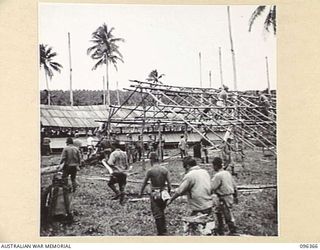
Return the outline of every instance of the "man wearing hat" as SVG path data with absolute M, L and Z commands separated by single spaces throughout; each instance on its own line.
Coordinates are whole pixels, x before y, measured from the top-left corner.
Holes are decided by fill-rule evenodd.
M 69 136 L 66 141 L 67 146 L 63 149 L 61 156 L 60 164 L 63 164 L 63 174 L 62 178 L 64 179 L 66 184 L 68 181 L 68 177 L 70 174 L 73 190 L 74 193 L 75 191 L 77 186 L 76 182 L 76 178 L 77 170 L 79 167 L 81 162 L 81 158 L 79 149 L 75 146 L 73 144 L 73 139 Z

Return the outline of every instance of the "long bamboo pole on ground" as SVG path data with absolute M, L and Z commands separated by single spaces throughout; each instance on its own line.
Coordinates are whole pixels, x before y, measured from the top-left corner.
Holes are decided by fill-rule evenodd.
M 261 185 L 258 184 L 254 185 L 241 185 L 236 188 L 239 190 L 249 190 L 266 189 L 273 189 L 277 188 L 277 185 L 271 184 L 263 184 Z M 95 176 L 91 177 L 82 177 L 89 180 L 99 180 L 103 181 L 111 179 L 110 178 L 109 176 L 105 177 L 102 177 Z M 132 180 L 134 179 L 128 179 L 127 182 L 132 183 L 142 184 L 143 182 L 143 180 L 137 180 L 139 179 Z M 173 187 L 177 187 L 181 184 L 177 183 L 172 183 L 171 186 Z
M 69 57 L 69 61 L 70 77 L 70 104 L 72 107 L 74 103 L 73 100 L 73 96 L 72 81 L 72 70 L 71 55 L 71 41 L 70 34 L 68 31 L 68 41 Z

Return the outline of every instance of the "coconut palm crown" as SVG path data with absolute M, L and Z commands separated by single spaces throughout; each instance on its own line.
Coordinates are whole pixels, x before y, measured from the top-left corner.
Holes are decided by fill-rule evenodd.
M 117 71 L 117 62 L 119 61 L 123 62 L 123 57 L 119 50 L 118 42 L 124 42 L 124 38 L 118 38 L 114 37 L 113 33 L 114 29 L 113 27 L 109 29 L 105 22 L 103 25 L 98 27 L 97 30 L 92 33 L 92 38 L 90 41 L 95 44 L 87 49 L 87 53 L 93 60 L 97 61 L 91 70 L 96 70 L 99 66 L 106 65 L 107 93 L 108 91 L 108 104 L 110 104 L 109 86 L 108 69 L 108 64 L 111 63 Z
M 43 67 L 46 73 L 50 78 L 51 79 L 54 74 L 53 75 L 53 71 L 61 72 L 62 65 L 58 63 L 53 61 L 54 57 L 57 56 L 57 53 L 52 50 L 52 47 L 47 46 L 49 45 L 40 44 L 40 68 L 42 68 Z
M 276 24 L 276 6 L 272 5 L 273 6 L 269 6 L 269 11 L 264 22 L 264 29 L 269 32 L 269 30 L 272 25 L 273 32 L 275 36 L 276 34 L 277 27 Z M 261 15 L 267 8 L 267 6 L 258 6 L 253 13 L 249 21 L 249 32 L 251 32 L 252 28 L 253 25 L 257 17 L 261 16 Z
M 146 80 L 153 83 L 158 83 L 162 84 L 162 82 L 160 82 L 160 79 L 164 76 L 166 75 L 164 74 L 159 74 L 157 70 L 152 70 L 149 74 L 147 79 Z
M 50 105 L 50 93 L 49 88 L 48 77 L 49 75 L 49 79 L 52 79 L 54 72 L 55 71 L 60 73 L 62 68 L 63 68 L 62 65 L 57 62 L 53 61 L 56 56 L 57 56 L 57 53 L 53 51 L 52 47 L 47 46 L 49 45 L 40 44 L 39 46 L 40 52 L 40 69 L 43 67 L 45 75 L 47 91 L 48 91 L 48 105 Z

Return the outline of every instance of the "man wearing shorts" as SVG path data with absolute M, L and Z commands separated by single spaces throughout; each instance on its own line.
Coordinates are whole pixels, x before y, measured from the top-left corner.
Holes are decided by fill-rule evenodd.
M 113 143 L 113 145 L 114 151 L 111 153 L 107 163 L 110 167 L 112 170 L 111 177 L 108 183 L 108 186 L 114 191 L 115 195 L 112 199 L 113 200 L 119 199 L 120 197 L 120 204 L 123 204 L 124 200 L 125 192 L 124 192 L 126 184 L 127 175 L 124 171 L 128 170 L 129 169 L 128 158 L 126 152 L 125 152 L 120 149 L 120 145 L 118 141 L 117 141 Z M 119 190 L 116 188 L 115 184 L 119 184 Z

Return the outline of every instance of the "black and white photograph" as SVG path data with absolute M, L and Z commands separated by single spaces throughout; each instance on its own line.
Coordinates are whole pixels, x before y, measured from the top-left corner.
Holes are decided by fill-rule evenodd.
M 39 2 L 38 7 L 38 69 L 40 138 L 39 145 L 41 154 L 39 176 L 40 185 L 39 196 L 39 235 L 43 237 L 58 236 L 183 236 L 230 237 L 279 236 L 278 181 L 277 148 L 277 22 L 275 5 L 198 5 L 114 4 L 47 3 Z

